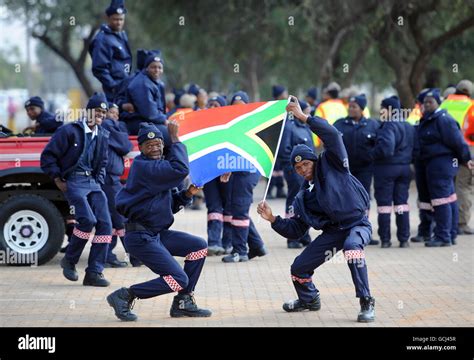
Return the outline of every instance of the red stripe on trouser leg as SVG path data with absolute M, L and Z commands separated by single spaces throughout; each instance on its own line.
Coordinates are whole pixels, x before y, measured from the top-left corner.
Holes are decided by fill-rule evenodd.
M 208 252 L 208 250 L 206 247 L 205 249 L 197 250 L 199 251 L 189 253 L 185 258 L 186 261 L 192 261 L 201 259 L 206 257 Z
M 457 199 L 456 193 L 454 193 L 448 197 L 444 198 L 433 199 L 432 198 L 431 203 L 433 207 L 448 204 L 456 201 Z
M 231 222 L 233 217 L 228 215 L 224 215 L 223 219 L 225 223 L 226 222 Z
M 111 243 L 112 239 L 112 235 L 97 235 L 93 237 L 92 242 L 93 243 Z
M 292 275 L 291 277 L 292 281 L 297 282 L 301 284 L 308 283 L 312 281 L 312 279 L 310 278 L 300 278 L 296 276 Z
M 360 259 L 365 258 L 365 252 L 362 250 L 347 250 L 343 252 L 346 260 L 356 259 Z
M 239 219 L 232 219 L 231 225 L 232 224 L 233 226 L 242 227 L 249 227 L 250 225 L 250 219 L 241 220 Z
M 377 212 L 380 214 L 390 214 L 392 211 L 392 206 L 378 206 L 377 208 Z
M 85 240 L 89 240 L 91 233 L 89 232 L 84 232 L 76 228 L 74 228 L 73 231 L 73 235 L 77 237 Z
M 183 289 L 175 279 L 170 275 L 165 275 L 167 276 L 163 276 L 163 279 L 167 284 L 174 292 L 178 292 L 182 290 Z
M 124 237 L 125 235 L 125 229 L 119 229 L 117 230 L 116 231 L 116 235 L 120 237 Z
M 422 202 L 418 201 L 417 204 L 419 209 L 422 210 L 431 210 L 432 212 L 433 208 L 432 206 L 431 203 Z
M 217 213 L 209 213 L 208 216 L 208 221 L 216 220 L 219 221 L 223 222 L 224 220 L 223 214 Z
M 394 209 L 395 213 L 400 214 L 404 213 L 405 212 L 409 212 L 409 205 L 407 204 L 402 204 L 398 205 L 394 205 Z

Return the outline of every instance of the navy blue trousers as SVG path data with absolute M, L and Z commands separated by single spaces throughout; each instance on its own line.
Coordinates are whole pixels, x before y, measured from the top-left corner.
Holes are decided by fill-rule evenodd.
M 370 296 L 368 277 L 364 248 L 369 242 L 371 238 L 371 225 L 366 217 L 363 222 L 359 225 L 347 230 L 339 230 L 325 231 L 309 244 L 298 257 L 296 257 L 291 267 L 291 274 L 293 283 L 300 300 L 304 302 L 310 302 L 315 299 L 319 292 L 312 280 L 314 270 L 332 258 L 338 251 L 342 249 L 352 275 L 352 279 L 355 287 L 356 297 L 363 297 Z
M 414 163 L 415 173 L 415 180 L 418 194 L 417 205 L 418 203 L 420 223 L 418 227 L 418 234 L 416 235 L 426 238 L 431 238 L 433 231 L 435 223 L 434 222 L 434 210 L 431 204 L 431 200 L 428 185 L 427 179 L 426 164 L 420 160 L 416 160 Z
M 69 203 L 71 214 L 75 216 L 76 224 L 69 242 L 65 256 L 68 261 L 76 265 L 95 226 L 95 234 L 93 238 L 88 260 L 88 265 L 86 272 L 102 273 L 106 259 L 109 244 L 112 237 L 112 227 L 110 215 L 107 204 L 107 199 L 99 184 L 91 177 L 74 175 L 67 179 L 67 191 L 65 195 Z
M 228 183 L 222 183 L 218 177 L 205 184 L 203 189 L 205 197 L 206 205 L 208 212 L 207 224 L 208 244 L 210 246 L 219 246 L 228 247 L 232 246 L 232 235 L 231 222 L 232 218 L 231 209 L 231 185 L 233 177 L 232 175 Z
M 274 187 L 278 189 L 282 189 L 284 186 L 284 177 L 283 166 L 280 160 L 276 159 L 272 175 L 270 181 L 268 192 L 271 193 Z
M 378 234 L 382 242 L 390 242 L 391 238 L 391 212 L 395 211 L 397 230 L 397 239 L 401 242 L 407 242 L 410 236 L 409 211 L 408 199 L 411 176 L 410 164 L 397 165 L 393 164 L 387 165 L 380 165 L 376 164 L 374 168 L 374 180 L 375 198 L 377 203 L 378 223 Z
M 261 175 L 257 172 L 253 173 L 249 172 L 234 172 L 231 177 L 233 177 L 232 184 L 231 204 L 232 222 L 232 239 L 233 253 L 237 253 L 240 255 L 246 255 L 248 252 L 247 244 L 250 249 L 258 249 L 263 248 L 264 244 L 253 223 L 250 218 L 249 213 L 250 207 L 253 201 L 253 191 Z
M 456 239 L 457 235 L 458 213 L 458 207 L 454 181 L 458 170 L 457 164 L 453 160 L 451 156 L 435 157 L 426 162 L 426 185 L 430 194 L 431 204 L 434 210 L 434 218 L 436 225 L 434 229 L 435 240 L 449 243 Z
M 199 237 L 184 232 L 169 230 L 164 230 L 157 234 L 146 231 L 137 231 L 127 232 L 125 236 L 125 243 L 127 250 L 160 277 L 141 283 L 133 285 L 130 288 L 134 295 L 141 299 L 149 298 L 173 292 L 192 294 L 199 279 L 207 254 L 207 244 L 205 240 Z M 173 256 L 184 257 L 185 261 L 183 269 Z

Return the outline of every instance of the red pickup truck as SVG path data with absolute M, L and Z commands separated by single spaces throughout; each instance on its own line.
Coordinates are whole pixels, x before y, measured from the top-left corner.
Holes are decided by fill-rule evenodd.
M 7 137 L 0 139 L 0 250 L 5 254 L 2 258 L 13 257 L 24 259 L 20 264 L 27 264 L 29 259 L 36 264 L 41 265 L 52 259 L 59 251 L 63 242 L 65 234 L 65 218 L 69 211 L 66 199 L 61 191 L 56 187 L 54 183 L 40 168 L 40 156 L 50 137 Z M 132 160 L 138 153 L 138 147 L 135 135 L 129 138 L 134 145 L 133 151 L 125 157 L 125 172 L 122 180 L 126 180 Z M 8 264 L 15 263 L 6 261 Z

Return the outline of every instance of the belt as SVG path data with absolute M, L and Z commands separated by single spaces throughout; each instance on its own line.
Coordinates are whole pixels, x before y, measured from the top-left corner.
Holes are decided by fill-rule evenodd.
M 76 171 L 72 173 L 74 174 L 72 175 L 87 176 L 91 176 L 92 174 L 92 172 L 90 171 L 79 172 L 81 171 Z
M 134 231 L 149 231 L 147 228 L 142 225 L 138 223 L 125 223 L 125 229 L 127 232 Z

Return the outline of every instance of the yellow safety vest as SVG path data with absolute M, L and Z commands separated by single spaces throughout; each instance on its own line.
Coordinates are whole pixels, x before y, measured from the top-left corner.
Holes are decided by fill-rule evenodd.
M 461 95 L 451 94 L 444 100 L 440 106 L 441 109 L 445 109 L 458 123 L 461 129 L 463 129 L 464 121 L 466 116 L 469 109 L 472 105 L 472 101 L 469 97 L 465 95 Z
M 422 117 L 421 108 L 420 104 L 416 103 L 414 108 L 409 115 L 406 121 L 412 125 L 417 125 Z
M 348 116 L 348 111 L 342 100 L 338 99 L 330 99 L 323 102 L 318 106 L 316 110 L 315 115 L 323 118 L 327 120 L 331 125 L 337 120 Z M 321 145 L 321 141 L 317 136 L 313 134 L 313 138 L 315 146 L 317 147 Z

